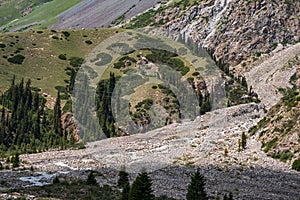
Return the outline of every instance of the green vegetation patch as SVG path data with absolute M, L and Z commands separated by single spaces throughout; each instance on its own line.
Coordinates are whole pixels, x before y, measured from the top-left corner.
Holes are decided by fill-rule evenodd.
M 15 64 L 22 64 L 25 58 L 26 57 L 20 54 L 18 54 L 14 56 L 7 59 L 8 62 Z

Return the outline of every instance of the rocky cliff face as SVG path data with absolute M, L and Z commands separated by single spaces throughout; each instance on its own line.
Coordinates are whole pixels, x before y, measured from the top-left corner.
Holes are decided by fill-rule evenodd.
M 68 140 L 69 139 L 73 138 L 75 141 L 76 142 L 80 142 L 81 140 L 80 136 L 79 135 L 79 131 L 76 125 L 75 118 L 73 114 L 69 112 L 64 114 L 63 114 L 61 118 L 62 123 L 62 127 L 65 131 L 67 135 Z
M 264 53 L 272 51 L 279 43 L 294 43 L 299 41 L 300 29 L 299 20 L 300 6 L 300 2 L 295 0 L 288 1 L 274 0 L 276 1 L 266 0 L 245 1 L 231 0 L 207 0 L 201 2 L 197 5 L 192 6 L 184 10 L 177 7 L 168 9 L 163 15 L 159 15 L 156 17 L 166 19 L 168 22 L 159 30 L 169 34 L 184 33 L 206 47 L 213 50 L 216 57 L 224 62 L 234 66 L 254 55 L 258 53 Z
M 225 63 L 234 66 L 254 55 L 270 52 L 280 43 L 285 44 L 299 42 L 300 28 L 299 14 L 300 12 L 300 2 L 296 0 L 283 1 L 281 0 L 256 0 L 250 1 L 228 0 L 207 0 L 197 3 L 200 5 L 194 5 L 183 9 L 177 6 L 168 8 L 163 12 L 157 15 L 156 21 L 162 20 L 166 23 L 157 31 L 165 35 L 170 35 L 174 37 L 180 33 L 191 37 L 197 42 L 213 51 L 217 59 L 221 59 Z

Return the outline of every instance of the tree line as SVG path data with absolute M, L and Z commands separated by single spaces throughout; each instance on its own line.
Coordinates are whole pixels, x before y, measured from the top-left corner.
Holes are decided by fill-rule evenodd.
M 15 77 L 14 77 L 8 90 L 0 96 L 0 106 L 1 110 L 0 127 L 0 151 L 4 152 L 31 153 L 39 152 L 47 150 L 51 148 L 59 148 L 64 149 L 68 145 L 70 145 L 69 141 L 62 127 L 61 118 L 62 113 L 61 109 L 60 94 L 58 93 L 53 111 L 45 106 L 46 100 L 44 97 L 37 92 L 32 91 L 31 85 L 31 81 L 29 78 L 25 83 L 23 78 L 19 83 L 15 83 Z

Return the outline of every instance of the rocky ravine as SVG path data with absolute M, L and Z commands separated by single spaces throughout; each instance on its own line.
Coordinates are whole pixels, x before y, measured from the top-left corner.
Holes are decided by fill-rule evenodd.
M 153 187 L 156 194 L 165 194 L 180 199 L 184 199 L 190 175 L 195 169 L 189 166 L 199 167 L 207 179 L 207 192 L 212 196 L 231 190 L 238 199 L 297 199 L 300 188 L 300 176 L 298 172 L 291 171 L 288 164 L 280 162 L 268 157 L 261 151 L 260 144 L 253 138 L 248 139 L 246 151 L 238 152 L 238 140 L 243 132 L 256 123 L 261 117 L 265 115 L 260 105 L 254 104 L 248 104 L 229 108 L 217 110 L 198 118 L 194 121 L 170 125 L 166 127 L 143 134 L 139 134 L 118 138 L 112 138 L 88 144 L 86 149 L 78 150 L 54 151 L 29 155 L 22 155 L 21 158 L 27 167 L 34 166 L 36 171 L 40 171 L 59 174 L 59 176 L 66 176 L 75 177 L 87 177 L 83 170 L 94 169 L 101 171 L 106 177 L 98 177 L 99 184 L 115 184 L 117 179 L 117 172 L 123 165 L 130 172 L 132 180 L 143 167 L 151 173 L 154 183 Z M 1 172 L 1 182 L 6 183 L 2 187 L 29 185 L 35 182 L 28 182 L 28 177 L 41 177 L 41 174 L 34 172 L 16 172 L 10 176 L 8 172 Z M 54 176 L 46 173 L 47 177 L 42 177 L 41 181 L 49 182 Z M 27 177 L 24 183 L 24 178 L 20 181 L 20 177 Z M 224 153 L 227 148 L 228 154 Z

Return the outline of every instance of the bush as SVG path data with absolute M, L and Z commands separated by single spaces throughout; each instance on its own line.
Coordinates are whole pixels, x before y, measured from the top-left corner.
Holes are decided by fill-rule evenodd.
M 65 37 L 69 37 L 70 35 L 70 33 L 66 31 L 62 31 L 62 33 Z
M 60 92 L 67 92 L 66 88 L 63 86 L 55 86 L 55 89 L 59 91 Z
M 58 40 L 59 39 L 58 36 L 52 36 L 52 38 Z
M 191 75 L 193 76 L 197 76 L 201 74 L 199 72 L 195 72 Z
M 122 57 L 119 61 L 123 61 L 128 60 L 134 63 L 138 62 L 136 61 L 137 60 L 133 58 L 128 56 L 126 56 Z
M 38 34 L 42 34 L 44 32 L 42 31 L 37 31 Z
M 80 67 L 83 63 L 84 61 L 84 59 L 79 57 L 72 57 L 68 60 L 70 61 L 70 65 L 76 68 Z
M 7 46 L 5 44 L 1 43 L 0 44 L 0 48 L 5 48 Z
M 300 171 L 300 158 L 299 158 L 295 160 L 292 165 L 292 169 L 297 170 L 295 171 Z
M 126 67 L 125 66 L 124 62 L 120 61 L 119 61 L 115 63 L 114 64 L 114 68 L 119 69 Z
M 60 183 L 60 181 L 58 177 L 57 176 L 52 180 L 54 181 L 51 183 L 56 184 Z
M 86 44 L 91 45 L 93 42 L 90 40 L 85 41 Z
M 25 58 L 23 55 L 19 54 L 17 55 L 16 55 L 12 57 L 7 59 L 7 61 L 15 64 L 22 64 Z
M 64 54 L 61 54 L 57 57 L 62 60 L 67 60 L 67 58 Z

